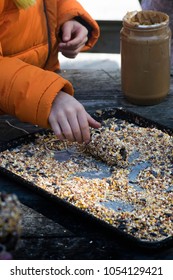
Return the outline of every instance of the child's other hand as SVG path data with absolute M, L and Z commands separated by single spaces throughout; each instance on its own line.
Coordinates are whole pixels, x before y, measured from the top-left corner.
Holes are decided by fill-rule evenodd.
M 62 140 L 66 139 L 70 141 L 76 141 L 79 143 L 89 143 L 90 139 L 90 131 L 89 127 L 98 128 L 100 127 L 100 123 L 93 119 L 85 110 L 82 104 L 77 101 L 74 97 L 62 91 L 56 96 L 56 97 L 53 103 L 51 111 L 49 117 L 49 123 L 58 139 Z
M 86 27 L 85 27 L 77 21 L 75 20 L 70 20 L 63 24 L 61 28 L 62 34 L 62 42 L 59 43 L 59 51 L 62 52 L 63 55 L 68 58 L 75 58 L 77 55 L 85 45 L 88 40 L 88 31 Z

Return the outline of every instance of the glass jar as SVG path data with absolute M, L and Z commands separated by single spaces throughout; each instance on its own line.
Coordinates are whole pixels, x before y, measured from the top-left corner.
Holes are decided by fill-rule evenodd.
M 167 14 L 156 11 L 151 11 L 128 12 L 123 20 L 123 26 L 120 34 L 121 44 L 121 76 L 122 90 L 126 98 L 132 103 L 139 105 L 152 105 L 160 102 L 168 95 L 170 86 L 170 75 L 171 31 L 169 27 L 169 17 Z

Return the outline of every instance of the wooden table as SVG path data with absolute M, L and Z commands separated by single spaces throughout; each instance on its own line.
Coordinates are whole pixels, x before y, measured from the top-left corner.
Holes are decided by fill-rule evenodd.
M 17 194 L 20 201 L 23 213 L 23 229 L 21 238 L 13 255 L 15 259 L 74 259 L 122 259 L 173 259 L 173 245 L 168 248 L 164 248 L 155 250 L 136 247 L 132 244 L 110 234 L 98 226 L 91 224 L 77 216 L 63 207 L 58 205 L 35 193 L 21 185 L 7 178 L 0 175 L 0 192 L 4 191 Z M 73 83 L 76 93 L 76 98 L 81 101 L 90 114 L 96 110 L 111 107 L 123 107 L 131 111 L 167 126 L 173 129 L 173 78 L 171 82 L 170 95 L 161 103 L 154 106 L 137 106 L 129 104 L 124 98 L 121 91 L 119 72 L 107 72 L 103 70 L 93 71 L 86 70 L 81 71 L 74 70 L 70 70 L 60 73 Z M 24 131 L 16 129 L 8 125 L 7 121 L 14 125 L 30 132 L 38 130 L 37 127 L 27 124 L 21 123 L 17 120 L 8 116 L 2 116 L 0 119 L 0 127 L 1 131 L 0 138 L 0 142 L 5 142 L 12 138 L 24 134 Z

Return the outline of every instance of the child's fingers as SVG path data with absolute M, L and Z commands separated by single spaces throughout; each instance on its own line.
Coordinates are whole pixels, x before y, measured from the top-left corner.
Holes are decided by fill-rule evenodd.
M 66 139 L 72 142 L 76 140 L 75 139 L 74 135 L 73 130 L 66 116 L 64 114 L 64 118 L 61 120 L 59 120 L 59 124 L 61 128 L 62 133 Z
M 87 113 L 87 117 L 88 121 L 90 127 L 94 128 L 98 128 L 101 127 L 101 123 L 97 121 L 93 118 Z
M 63 55 L 69 58 L 75 58 L 83 47 L 84 47 L 84 45 L 82 46 L 78 49 L 74 50 L 63 50 L 61 51 Z
M 73 26 L 72 25 L 70 22 L 66 22 L 62 27 L 61 31 L 62 29 L 62 40 L 63 42 L 67 42 L 71 39 L 72 31 Z
M 77 37 L 71 40 L 66 43 L 62 42 L 59 43 L 59 50 L 63 50 L 61 49 L 65 50 L 67 49 L 74 50 L 81 47 L 82 46 L 84 46 L 88 40 L 88 37 L 84 36 L 86 37 L 81 36 L 79 37 Z
M 73 116 L 73 118 L 71 118 L 68 120 L 70 124 L 71 128 L 72 129 L 75 140 L 76 141 L 79 143 L 82 143 L 83 141 L 82 132 L 80 128 L 77 115 Z
M 80 129 L 82 136 L 82 142 L 85 142 L 86 144 L 89 143 L 90 139 L 90 131 L 88 122 L 87 117 L 86 111 L 84 110 L 82 110 L 78 112 L 78 120 L 80 128 Z
M 54 133 L 57 137 L 59 140 L 65 140 L 65 138 L 63 134 L 59 125 L 56 120 L 55 121 L 51 121 L 50 124 L 52 129 Z

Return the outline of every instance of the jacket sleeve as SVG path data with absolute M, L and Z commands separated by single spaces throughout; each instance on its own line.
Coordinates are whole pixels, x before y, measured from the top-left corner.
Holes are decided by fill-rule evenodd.
M 26 63 L 16 58 L 8 58 L 0 56 L 0 113 L 9 114 L 15 116 L 20 120 L 24 122 L 29 122 L 33 124 L 36 124 L 42 127 L 49 127 L 48 120 L 52 103 L 55 97 L 60 90 L 63 90 L 71 95 L 73 94 L 73 88 L 71 84 L 66 80 L 57 74 L 53 72 L 44 70 Z
M 57 28 L 58 26 L 57 32 L 57 34 L 59 30 L 63 23 L 65 23 L 65 22 L 75 18 L 81 18 L 82 21 L 86 22 L 86 25 L 89 25 L 91 28 L 90 36 L 88 41 L 86 45 L 83 49 L 83 51 L 84 51 L 88 50 L 94 46 L 98 39 L 100 34 L 100 30 L 98 25 L 96 21 L 88 14 L 78 1 L 74 0 L 67 0 L 65 1 L 57 0 L 58 3 L 57 8 L 58 9 L 57 14 Z

